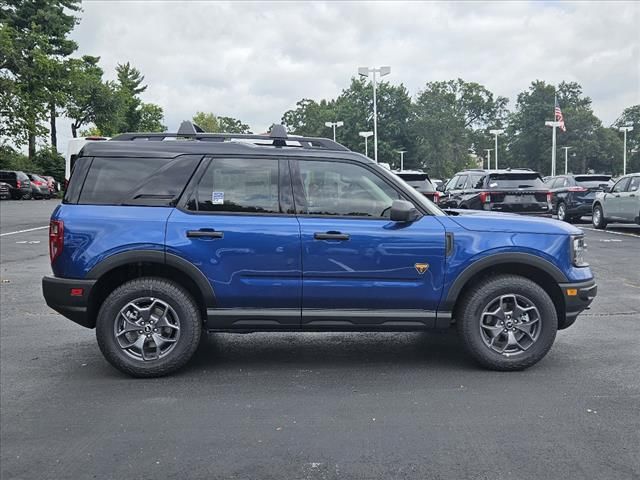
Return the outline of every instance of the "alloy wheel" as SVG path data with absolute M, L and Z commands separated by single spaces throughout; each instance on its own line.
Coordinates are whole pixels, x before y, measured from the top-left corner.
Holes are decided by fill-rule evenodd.
M 173 350 L 180 335 L 180 321 L 175 311 L 168 303 L 153 297 L 142 297 L 129 302 L 120 310 L 114 323 L 114 334 L 119 347 L 129 356 L 138 360 L 147 361 L 160 359 L 167 355 Z
M 493 351 L 508 357 L 520 354 L 530 349 L 539 338 L 541 330 L 541 316 L 539 310 L 532 301 L 522 295 L 516 294 L 506 294 L 495 298 L 486 305 L 480 317 L 479 327 L 484 344 Z

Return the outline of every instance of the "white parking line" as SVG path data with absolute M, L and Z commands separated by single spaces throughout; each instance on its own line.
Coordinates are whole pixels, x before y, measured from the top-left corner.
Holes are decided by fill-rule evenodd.
M 640 238 L 640 235 L 631 233 L 620 232 L 607 230 L 603 230 L 581 226 L 580 228 L 584 230 L 588 230 L 598 232 L 625 236 L 637 238 Z
M 17 231 L 4 233 L 0 234 L 0 237 L 5 236 L 23 233 L 39 230 L 49 228 L 48 224 L 47 226 L 43 226 L 34 228 L 21 230 Z

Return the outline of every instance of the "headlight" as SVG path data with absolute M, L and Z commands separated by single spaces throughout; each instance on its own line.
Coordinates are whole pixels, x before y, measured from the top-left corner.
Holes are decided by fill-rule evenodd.
M 585 260 L 584 256 L 587 249 L 587 244 L 586 244 L 584 236 L 580 235 L 581 236 L 575 236 L 571 238 L 571 242 L 572 258 L 573 264 L 577 267 L 585 267 L 589 265 Z

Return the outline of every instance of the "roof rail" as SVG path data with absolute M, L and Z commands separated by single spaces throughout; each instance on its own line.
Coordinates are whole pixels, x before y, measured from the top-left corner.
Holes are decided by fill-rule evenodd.
M 222 142 L 236 140 L 242 140 L 260 146 L 289 147 L 308 149 L 319 149 L 339 151 L 350 151 L 345 146 L 326 138 L 295 136 L 288 136 L 285 126 L 278 124 L 272 125 L 269 134 L 258 135 L 254 134 L 214 133 L 206 133 L 198 126 L 189 121 L 183 121 L 176 134 L 167 132 L 159 133 L 125 133 L 112 137 L 110 141 L 163 141 L 170 138 L 181 140 L 192 140 L 214 142 Z

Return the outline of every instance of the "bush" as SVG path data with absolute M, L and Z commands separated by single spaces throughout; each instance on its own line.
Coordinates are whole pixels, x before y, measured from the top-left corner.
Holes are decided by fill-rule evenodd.
M 34 169 L 33 172 L 54 177 L 57 182 L 64 183 L 65 169 L 65 162 L 63 157 L 53 149 L 48 147 L 42 149 L 37 152 L 33 160 Z

